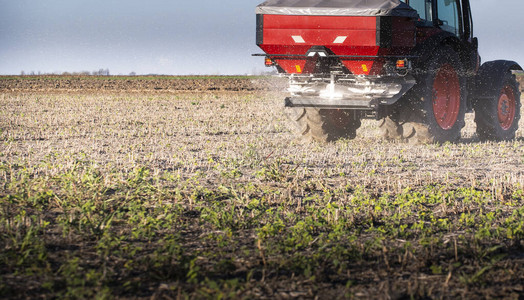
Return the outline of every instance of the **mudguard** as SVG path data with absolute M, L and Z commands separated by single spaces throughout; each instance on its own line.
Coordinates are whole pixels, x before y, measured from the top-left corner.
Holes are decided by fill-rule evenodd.
M 412 50 L 411 55 L 417 57 L 414 62 L 415 62 L 415 66 L 423 70 L 426 62 L 435 54 L 436 50 L 442 47 L 447 44 L 455 48 L 457 43 L 459 44 L 458 40 L 453 34 L 443 31 L 430 37 L 422 43 L 418 43 L 416 47 Z
M 479 101 L 482 99 L 498 97 L 499 93 L 503 86 L 504 75 L 505 73 L 517 70 L 522 70 L 522 67 L 517 63 L 513 61 L 499 60 L 494 61 L 490 61 L 483 64 L 480 68 L 475 80 L 474 90 L 470 91 L 473 96 L 474 102 Z
M 443 47 L 451 47 L 460 57 L 463 75 L 471 74 L 476 69 L 478 51 L 478 47 L 475 43 L 463 42 L 458 39 L 455 35 L 449 32 L 443 31 L 430 37 L 426 40 L 424 42 L 418 43 L 411 53 L 412 56 L 419 57 L 414 62 L 416 67 L 418 67 L 420 71 L 424 72 L 426 63 Z

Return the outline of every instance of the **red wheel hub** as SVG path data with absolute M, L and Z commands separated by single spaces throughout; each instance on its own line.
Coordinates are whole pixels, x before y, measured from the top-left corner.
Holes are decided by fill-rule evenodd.
M 513 90 L 511 86 L 507 85 L 501 90 L 501 92 L 498 103 L 498 117 L 500 125 L 502 129 L 506 130 L 510 129 L 513 124 L 516 112 L 516 104 L 515 95 Z
M 449 64 L 444 64 L 438 71 L 435 77 L 433 87 L 433 112 L 437 123 L 442 129 L 447 130 L 451 129 L 455 124 L 458 118 L 461 103 L 460 94 L 460 82 L 456 70 Z

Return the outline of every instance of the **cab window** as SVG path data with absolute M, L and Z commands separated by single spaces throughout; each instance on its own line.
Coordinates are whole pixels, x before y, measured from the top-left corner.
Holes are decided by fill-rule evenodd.
M 420 20 L 430 21 L 431 22 L 433 18 L 432 17 L 432 5 L 431 0 L 409 0 L 409 5 L 418 12 Z
M 459 12 L 458 5 L 456 0 L 437 0 L 437 8 L 438 18 L 441 23 L 441 28 L 446 31 L 450 32 L 458 36 L 459 36 L 460 32 L 460 27 Z

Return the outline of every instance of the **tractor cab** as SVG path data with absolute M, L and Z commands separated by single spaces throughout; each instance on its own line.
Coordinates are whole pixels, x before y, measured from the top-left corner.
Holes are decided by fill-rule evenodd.
M 437 27 L 453 34 L 460 38 L 470 38 L 472 34 L 471 12 L 468 1 L 453 0 L 437 0 L 433 1 L 429 0 L 403 0 L 403 2 L 407 4 L 417 11 L 419 18 L 418 26 L 423 27 Z

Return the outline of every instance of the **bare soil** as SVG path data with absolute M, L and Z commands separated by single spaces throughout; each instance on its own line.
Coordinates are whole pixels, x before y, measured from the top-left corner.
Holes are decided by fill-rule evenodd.
M 137 92 L 169 92 L 192 91 L 204 92 L 209 91 L 251 91 L 260 90 L 265 91 L 278 89 L 282 91 L 287 80 L 270 77 L 214 76 L 216 77 L 197 76 L 187 76 L 183 77 L 177 76 L 110 76 L 106 77 L 84 76 L 0 76 L 0 91 L 28 91 L 55 92 L 59 91 L 66 92 L 80 91 Z

